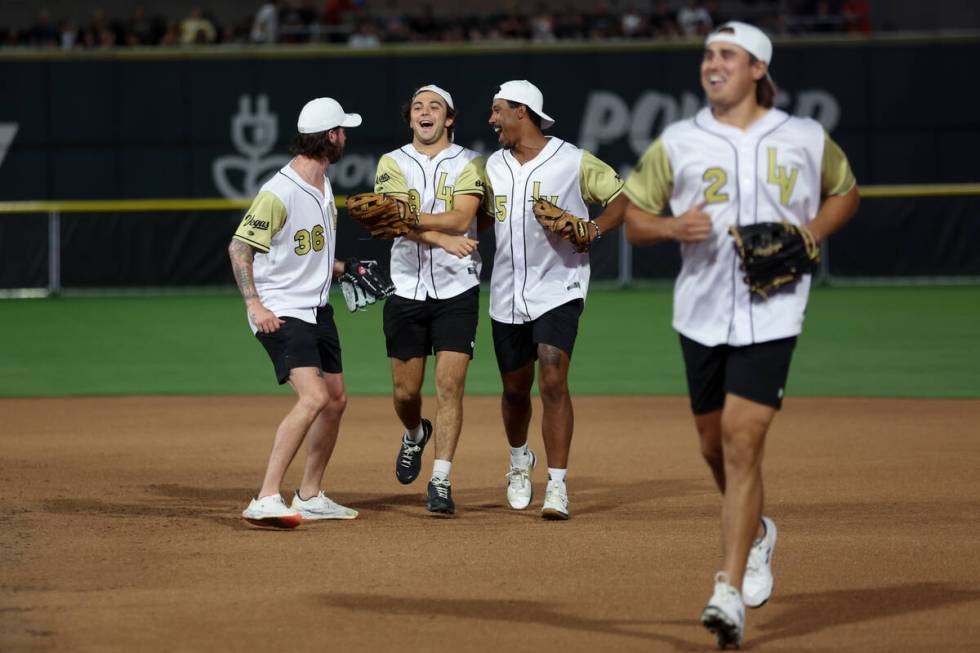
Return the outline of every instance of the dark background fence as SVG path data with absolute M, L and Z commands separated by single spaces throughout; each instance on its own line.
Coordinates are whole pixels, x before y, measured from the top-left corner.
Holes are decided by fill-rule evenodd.
M 286 146 L 300 108 L 310 98 L 328 94 L 365 118 L 362 127 L 350 130 L 347 155 L 330 170 L 335 192 L 341 195 L 371 188 L 377 156 L 409 141 L 410 132 L 400 117 L 400 108 L 415 87 L 435 82 L 452 91 L 459 114 L 456 142 L 489 153 L 496 140 L 486 123 L 491 97 L 502 80 L 528 78 L 544 91 L 545 109 L 558 120 L 551 133 L 587 148 L 625 174 L 665 125 L 692 114 L 704 102 L 698 79 L 700 46 L 611 45 L 599 46 L 379 50 L 356 53 L 334 50 L 109 53 L 92 55 L 11 55 L 0 58 L 0 193 L 0 201 L 82 199 L 248 197 L 287 159 Z M 772 72 L 781 89 L 778 104 L 790 112 L 818 119 L 846 151 L 861 185 L 979 182 L 980 120 L 972 61 L 980 60 L 980 39 L 888 39 L 777 43 Z M 224 250 L 240 213 L 181 212 L 153 214 L 64 214 L 61 237 L 65 287 L 232 284 Z M 980 275 L 980 253 L 969 244 L 980 242 L 980 199 L 964 196 L 865 200 L 857 219 L 833 239 L 830 273 L 847 277 Z M 46 285 L 46 223 L 42 216 L 0 215 L 0 288 Z M 636 277 L 667 277 L 676 271 L 676 249 L 666 246 L 634 251 L 632 271 Z M 343 218 L 338 253 L 384 256 L 383 245 L 365 240 L 366 233 Z M 593 258 L 596 278 L 617 276 L 620 255 L 615 239 L 603 239 Z

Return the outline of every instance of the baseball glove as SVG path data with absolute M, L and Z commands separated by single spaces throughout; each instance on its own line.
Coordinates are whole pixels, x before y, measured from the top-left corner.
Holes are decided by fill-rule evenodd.
M 545 198 L 541 197 L 535 200 L 533 206 L 533 212 L 538 222 L 548 230 L 561 236 L 570 242 L 578 253 L 584 253 L 589 251 L 593 242 L 600 236 L 599 229 L 595 222 L 577 217 L 558 207 Z
M 362 261 L 355 258 L 346 260 L 346 270 L 339 280 L 341 290 L 348 308 L 352 312 L 363 310 L 369 305 L 394 293 L 395 287 L 387 273 L 380 267 L 376 261 Z
M 798 280 L 805 274 L 817 270 L 821 250 L 808 230 L 786 222 L 768 222 L 728 228 L 733 237 L 736 251 L 742 262 L 741 270 L 745 272 L 744 280 L 752 292 L 766 300 L 772 291 Z
M 408 203 L 387 195 L 370 192 L 352 195 L 347 198 L 346 205 L 349 215 L 369 230 L 373 237 L 384 240 L 391 240 L 396 237 L 405 235 L 412 227 L 418 224 L 419 218 L 417 213 L 412 210 Z

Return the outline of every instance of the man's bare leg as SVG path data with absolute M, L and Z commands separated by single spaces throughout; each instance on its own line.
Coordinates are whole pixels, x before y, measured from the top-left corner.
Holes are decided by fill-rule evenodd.
M 741 588 L 748 554 L 760 527 L 764 498 L 761 467 L 766 433 L 776 412 L 773 408 L 728 393 L 722 415 L 722 433 L 724 453 L 726 487 L 723 499 L 722 520 L 723 571 L 727 573 L 732 587 Z
M 277 428 L 266 472 L 259 495 L 261 497 L 279 494 L 284 475 L 315 419 L 326 405 L 329 398 L 328 392 L 323 380 L 324 373 L 319 368 L 305 367 L 291 369 L 289 382 L 298 396 L 296 403 Z
M 451 351 L 438 351 L 436 355 L 436 400 L 437 406 L 434 427 L 435 449 L 435 459 L 452 462 L 462 428 L 463 403 L 466 375 L 470 359 L 468 354 Z
M 542 430 L 548 461 L 548 468 L 567 469 L 574 424 L 573 410 L 567 382 L 570 360 L 565 352 L 551 345 L 542 344 L 538 345 L 539 370 L 539 389 L 543 407 Z
M 306 499 L 317 495 L 321 491 L 324 472 L 336 444 L 340 422 L 346 407 L 347 401 L 343 375 L 324 373 L 322 381 L 328 397 L 327 402 L 308 430 L 307 439 L 308 454 L 299 491 L 301 498 Z
M 393 390 L 393 399 L 395 411 L 405 428 L 410 431 L 417 428 L 421 421 L 421 408 L 422 404 L 421 389 L 424 378 L 426 357 L 418 357 L 406 360 L 391 358 Z

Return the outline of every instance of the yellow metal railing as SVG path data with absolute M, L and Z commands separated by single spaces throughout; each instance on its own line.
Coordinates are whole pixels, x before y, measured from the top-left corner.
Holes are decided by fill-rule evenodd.
M 0 201 L 0 214 L 39 213 L 49 213 L 53 212 L 66 213 L 102 212 L 127 213 L 131 212 L 236 210 L 248 208 L 252 199 L 201 198 L 203 199 L 137 199 L 115 200 L 11 201 L 4 202 Z M 346 203 L 346 196 L 335 196 L 337 207 L 344 207 Z
M 0 214 L 45 213 L 128 212 L 240 210 L 250 206 L 251 199 L 202 198 L 198 199 L 136 199 L 114 200 L 66 200 L 44 201 L 0 201 Z M 980 183 L 949 184 L 872 185 L 860 187 L 861 198 L 945 197 L 980 195 Z M 346 195 L 339 195 L 335 197 L 338 208 L 346 206 Z
M 46 294 L 57 294 L 61 289 L 60 251 L 61 213 L 127 213 L 181 211 L 226 211 L 246 209 L 250 205 L 251 199 L 202 198 L 198 199 L 140 199 L 106 200 L 20 201 L 0 201 L 0 214 L 46 213 L 48 217 L 48 283 Z M 878 185 L 860 187 L 861 198 L 951 197 L 980 195 L 980 183 L 948 184 Z M 632 249 L 625 238 L 625 231 L 620 232 L 619 282 L 623 286 L 631 280 L 632 260 Z M 829 277 L 829 262 L 828 241 L 822 242 L 822 251 L 820 277 Z M 346 206 L 346 195 L 337 195 L 335 199 L 338 207 Z

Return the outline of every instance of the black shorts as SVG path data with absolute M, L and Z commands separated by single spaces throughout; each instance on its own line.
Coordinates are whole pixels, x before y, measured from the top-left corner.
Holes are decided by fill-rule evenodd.
M 722 409 L 726 394 L 730 393 L 757 403 L 780 410 L 796 337 L 792 337 L 738 347 L 723 345 L 712 347 L 705 346 L 681 335 L 680 339 L 686 370 L 692 412 L 696 415 L 704 414 Z
M 468 354 L 472 359 L 479 316 L 479 285 L 453 297 L 442 300 L 429 297 L 422 301 L 408 299 L 393 295 L 386 301 L 383 312 L 383 324 L 388 357 L 402 360 L 423 357 L 438 351 L 452 351 Z
M 550 310 L 533 321 L 521 324 L 510 324 L 492 320 L 492 335 L 499 371 L 505 373 L 520 369 L 537 358 L 537 345 L 542 344 L 552 345 L 562 350 L 571 358 L 577 334 L 579 320 L 584 308 L 584 301 L 579 298 Z
M 333 317 L 333 308 L 329 304 L 316 310 L 317 324 L 313 325 L 297 318 L 287 317 L 281 318 L 284 322 L 277 331 L 270 334 L 259 332 L 255 334 L 268 353 L 273 363 L 277 380 L 281 384 L 286 383 L 293 368 L 306 367 L 316 367 L 328 373 L 337 374 L 342 372 L 341 350 L 338 332 Z

